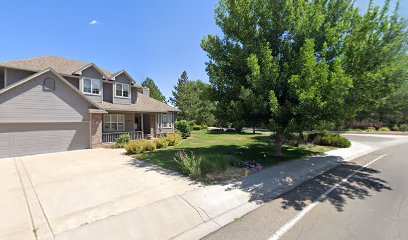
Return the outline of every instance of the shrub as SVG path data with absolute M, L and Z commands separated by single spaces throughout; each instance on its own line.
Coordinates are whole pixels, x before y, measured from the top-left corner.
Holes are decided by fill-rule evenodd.
M 117 143 L 121 144 L 125 144 L 129 143 L 130 139 L 130 135 L 127 133 L 125 134 L 123 134 L 118 137 L 117 142 Z
M 208 127 L 209 126 L 205 125 L 200 128 L 204 130 L 208 129 Z
M 177 130 L 181 132 L 181 136 L 184 138 L 186 138 L 190 136 L 191 134 L 191 127 L 189 122 L 185 120 L 179 120 L 181 121 L 177 121 L 175 126 Z
M 170 133 L 172 134 L 167 134 L 165 138 L 168 142 L 169 147 L 170 146 L 173 146 L 177 144 L 181 141 L 182 138 L 180 134 L 176 133 Z
M 317 134 L 314 140 L 314 144 L 319 145 L 326 146 L 330 146 L 342 148 L 347 148 L 351 146 L 351 142 L 347 139 L 339 135 L 335 134 L 326 131 L 320 134 Z
M 130 141 L 127 145 L 126 143 L 125 148 L 128 154 L 138 154 L 143 153 L 146 151 L 152 151 L 156 150 L 157 147 L 156 142 L 148 140 L 138 140 L 134 141 Z
M 407 131 L 408 131 L 408 124 L 402 124 L 400 125 L 399 126 L 399 130 L 404 132 Z
M 376 132 L 376 129 L 373 127 L 368 127 L 367 130 L 367 132 Z
M 398 125 L 394 125 L 392 128 L 393 131 L 400 131 L 399 126 Z
M 378 130 L 382 132 L 387 132 L 391 130 L 387 127 L 382 127 Z
M 193 130 L 200 130 L 203 128 L 199 125 L 194 125 L 193 128 Z
M 144 141 L 136 140 L 138 141 L 130 141 L 127 145 L 126 143 L 125 148 L 128 154 L 139 154 L 145 152 Z
M 193 178 L 198 178 L 202 176 L 201 169 L 201 157 L 196 157 L 192 152 L 190 155 L 183 151 L 182 151 L 175 153 L 174 161 L 176 161 L 182 173 L 189 176 Z
M 158 149 L 163 148 L 167 148 L 169 145 L 169 140 L 165 137 L 160 137 L 162 138 L 158 138 L 154 140 Z
M 143 142 L 144 150 L 147 151 L 152 151 L 156 150 L 157 146 L 155 142 L 153 141 L 148 140 L 144 140 Z
M 115 144 L 111 146 L 113 147 L 111 148 L 124 148 L 127 143 L 129 143 L 130 139 L 130 135 L 127 133 L 125 134 L 123 134 L 118 137 Z

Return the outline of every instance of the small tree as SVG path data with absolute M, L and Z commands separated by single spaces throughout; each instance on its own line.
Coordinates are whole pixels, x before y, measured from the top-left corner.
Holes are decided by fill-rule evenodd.
M 191 134 L 191 126 L 189 122 L 185 120 L 179 120 L 181 121 L 177 121 L 175 126 L 178 131 L 180 131 L 181 134 L 183 138 L 186 138 L 190 136 Z

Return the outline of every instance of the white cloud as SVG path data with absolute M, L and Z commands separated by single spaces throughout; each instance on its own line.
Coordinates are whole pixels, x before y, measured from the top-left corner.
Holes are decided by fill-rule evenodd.
M 93 20 L 88 24 L 93 25 L 100 23 L 96 20 Z

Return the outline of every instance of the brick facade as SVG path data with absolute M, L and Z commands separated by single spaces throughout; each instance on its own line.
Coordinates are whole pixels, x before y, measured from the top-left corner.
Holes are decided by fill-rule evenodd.
M 102 145 L 102 114 L 100 113 L 92 113 L 91 116 L 91 148 L 95 148 L 103 146 Z

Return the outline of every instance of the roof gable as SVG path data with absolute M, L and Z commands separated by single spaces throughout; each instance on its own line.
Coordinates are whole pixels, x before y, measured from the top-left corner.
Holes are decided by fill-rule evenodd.
M 109 80 L 115 81 L 116 78 L 121 75 L 125 75 L 126 77 L 130 79 L 130 81 L 134 86 L 141 87 L 141 86 L 136 83 L 136 82 L 126 70 L 123 70 L 119 71 L 113 74 L 109 77 Z
M 98 72 L 106 79 L 108 78 L 104 72 L 93 63 L 91 63 L 71 73 L 74 75 L 75 74 L 77 74 L 81 75 L 83 71 L 84 71 L 90 68 L 93 68 Z
M 45 70 L 32 75 L 26 78 L 4 88 L 0 90 L 0 95 L 6 92 L 23 84 L 38 77 L 47 73 L 51 73 L 58 79 L 64 83 L 71 89 L 95 107 L 99 109 L 101 109 L 99 106 L 88 98 L 71 84 L 54 70 L 51 68 L 49 68 Z

